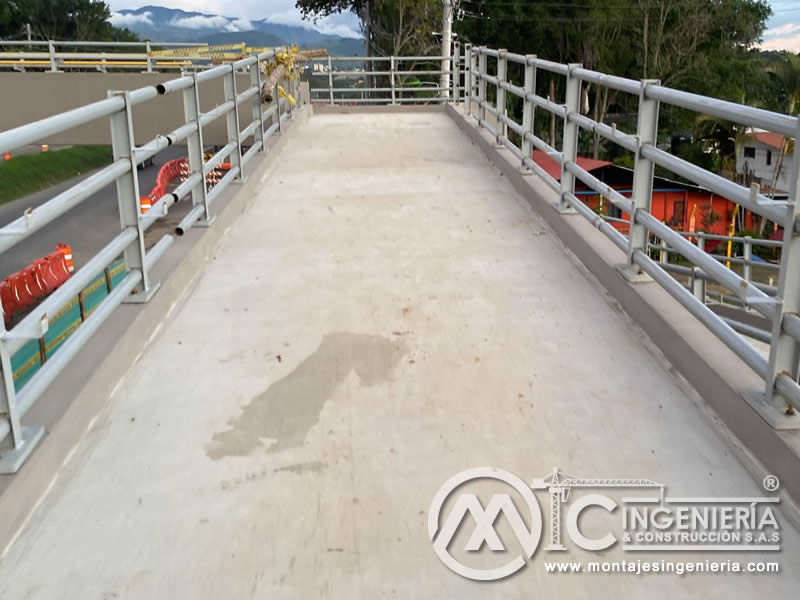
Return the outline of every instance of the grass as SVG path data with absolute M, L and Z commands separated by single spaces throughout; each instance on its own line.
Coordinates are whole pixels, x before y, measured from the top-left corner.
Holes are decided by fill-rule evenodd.
M 66 149 L 13 156 L 7 161 L 0 160 L 0 205 L 44 189 L 112 162 L 111 146 L 77 145 Z

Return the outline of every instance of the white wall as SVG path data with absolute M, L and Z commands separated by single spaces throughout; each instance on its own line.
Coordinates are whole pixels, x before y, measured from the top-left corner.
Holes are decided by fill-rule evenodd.
M 767 185 L 771 183 L 773 172 L 778 162 L 779 149 L 773 148 L 756 140 L 750 140 L 738 147 L 736 159 L 736 167 L 737 173 L 743 174 L 746 166 L 748 171 L 752 171 L 755 177 Z M 778 180 L 775 189 L 788 192 L 793 158 L 793 154 L 786 154 L 783 161 L 783 166 Z M 755 148 L 755 158 L 744 158 L 744 148 Z M 771 165 L 766 164 L 767 152 L 771 152 Z

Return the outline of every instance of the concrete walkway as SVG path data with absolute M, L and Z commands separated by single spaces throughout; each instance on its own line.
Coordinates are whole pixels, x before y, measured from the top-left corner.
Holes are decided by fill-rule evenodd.
M 597 560 L 599 556 L 573 549 L 558 556 L 543 554 L 544 539 L 529 566 L 510 579 L 490 584 L 465 580 L 447 569 L 434 554 L 427 532 L 428 508 L 437 489 L 460 470 L 489 464 L 529 480 L 547 475 L 555 465 L 572 475 L 590 477 L 641 477 L 664 482 L 674 496 L 758 496 L 762 494 L 703 411 L 650 350 L 640 334 L 565 253 L 528 206 L 443 113 L 317 115 L 297 131 L 278 170 L 250 176 L 268 179 L 250 210 L 240 218 L 184 305 L 168 322 L 101 413 L 0 567 L 0 598 L 216 598 L 756 598 L 796 598 L 800 586 L 798 534 L 782 519 L 783 552 L 766 556 L 726 554 L 720 560 L 779 560 L 785 571 L 779 575 L 693 575 L 689 576 L 557 575 L 544 573 L 544 560 Z M 606 560 L 636 559 L 615 548 L 601 556 Z M 502 537 L 515 552 L 513 535 Z

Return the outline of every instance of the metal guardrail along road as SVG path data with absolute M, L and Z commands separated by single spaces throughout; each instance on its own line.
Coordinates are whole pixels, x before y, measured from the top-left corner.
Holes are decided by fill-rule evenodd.
M 0 252 L 5 251 L 47 225 L 108 184 L 116 183 L 122 231 L 60 287 L 10 330 L 0 330 L 0 359 L 4 383 L 0 398 L 0 473 L 15 473 L 44 433 L 42 427 L 22 427 L 21 420 L 44 391 L 112 312 L 123 302 L 147 302 L 161 284 L 152 280 L 149 272 L 175 239 L 165 234 L 150 250 L 145 250 L 144 233 L 158 220 L 164 217 L 174 203 L 191 194 L 192 208 L 175 229 L 179 235 L 196 225 L 210 226 L 214 220 L 214 204 L 230 183 L 244 178 L 249 163 L 270 137 L 279 132 L 293 106 L 281 98 L 265 108 L 260 99 L 263 66 L 276 57 L 276 50 L 271 50 L 235 62 L 196 72 L 156 85 L 125 92 L 109 92 L 106 99 L 0 133 L 0 154 L 43 140 L 52 135 L 101 119 L 109 119 L 113 159 L 112 163 L 0 229 Z M 54 354 L 16 393 L 10 357 L 29 340 L 42 337 L 48 326 L 48 316 L 57 313 L 121 254 L 124 258 L 126 275 Z M 150 209 L 141 214 L 137 167 L 171 144 L 187 142 L 190 176 L 178 187 L 155 201 Z M 184 122 L 174 130 L 136 147 L 133 136 L 133 108 L 139 104 L 158 101 L 162 96 L 176 93 L 183 95 Z M 222 116 L 227 122 L 227 144 L 209 160 L 203 160 L 203 128 Z M 200 110 L 201 84 L 214 81 L 223 84 L 225 102 L 206 112 Z M 207 190 L 204 177 L 226 159 L 231 165 L 230 171 L 211 189 Z M 237 90 L 235 74 L 250 73 L 250 83 L 245 90 Z M 289 79 L 290 91 L 296 84 L 296 79 Z M 279 99 L 277 84 L 272 98 Z M 244 143 L 250 148 L 242 153 Z

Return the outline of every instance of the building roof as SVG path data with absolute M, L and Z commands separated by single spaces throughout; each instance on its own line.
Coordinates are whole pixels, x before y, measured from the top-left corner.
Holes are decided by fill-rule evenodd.
M 559 163 L 544 152 L 537 150 L 532 151 L 532 160 L 540 166 L 552 177 L 557 180 L 560 180 L 561 171 L 561 167 Z M 576 161 L 578 166 L 589 172 L 598 168 L 604 167 L 612 164 L 611 162 L 584 157 L 578 156 Z
M 783 141 L 783 137 L 781 134 L 764 131 L 753 131 L 750 135 L 756 140 L 766 145 L 776 149 L 780 149 Z

